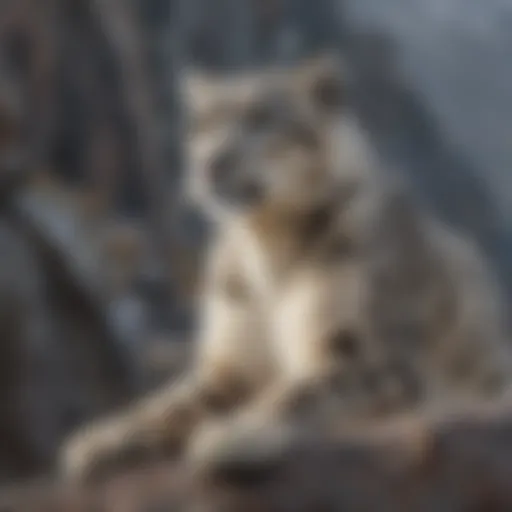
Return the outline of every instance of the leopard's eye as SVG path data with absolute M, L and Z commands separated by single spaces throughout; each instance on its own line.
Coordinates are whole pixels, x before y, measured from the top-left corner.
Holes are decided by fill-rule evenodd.
M 244 123 L 247 129 L 251 131 L 260 131 L 264 130 L 269 127 L 272 122 L 273 118 L 273 112 L 271 107 L 265 103 L 257 103 L 252 105 L 246 110 L 244 118 Z
M 293 121 L 295 122 L 290 123 L 289 130 L 289 136 L 292 141 L 296 144 L 308 149 L 313 150 L 317 149 L 319 145 L 319 139 L 317 134 L 312 126 L 298 121 Z
M 315 84 L 313 84 L 311 93 L 313 101 L 322 108 L 338 108 L 344 104 L 344 88 L 341 80 L 334 76 L 325 76 L 322 80 L 318 80 Z
M 353 359 L 357 357 L 359 353 L 360 343 L 357 334 L 353 331 L 348 329 L 346 330 L 342 330 L 335 335 L 330 341 L 331 348 L 335 354 L 343 356 L 347 358 Z

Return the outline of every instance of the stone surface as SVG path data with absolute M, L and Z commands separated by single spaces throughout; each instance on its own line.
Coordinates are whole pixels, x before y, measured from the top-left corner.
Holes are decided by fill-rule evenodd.
M 423 512 L 508 511 L 512 506 L 512 494 L 509 483 L 512 469 L 512 417 L 508 408 L 486 408 L 479 411 L 469 411 L 429 420 L 416 417 L 401 417 L 380 425 L 368 426 L 356 434 L 336 436 L 329 440 L 312 439 L 291 450 L 279 466 L 248 479 L 234 474 L 215 479 L 192 473 L 181 463 L 157 465 L 119 475 L 95 488 L 82 489 L 55 482 L 26 484 L 0 490 L 0 507 L 11 512 L 82 512 L 97 511 L 112 512 L 183 511 L 236 512 L 240 511 L 297 512 L 350 510 L 393 512 L 411 510 Z
M 512 119 L 512 39 L 510 31 L 512 16 L 512 3 L 500 0 L 462 2 L 458 0 L 414 0 L 406 2 L 399 0 L 346 0 L 340 3 L 341 37 L 344 27 L 350 33 L 345 39 L 345 46 L 355 67 L 360 70 L 359 79 L 362 108 L 367 125 L 385 154 L 402 166 L 417 191 L 443 216 L 476 236 L 496 265 L 507 290 L 512 292 L 512 200 L 512 146 L 509 141 Z

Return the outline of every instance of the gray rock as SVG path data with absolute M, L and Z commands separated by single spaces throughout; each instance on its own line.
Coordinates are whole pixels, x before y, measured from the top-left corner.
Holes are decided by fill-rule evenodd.
M 512 145 L 509 140 L 512 124 L 512 43 L 512 2 L 501 0 L 463 2 L 459 0 L 346 0 L 339 12 L 341 32 L 341 40 L 358 72 L 359 102 L 363 116 L 383 153 L 401 166 L 419 193 L 428 200 L 442 216 L 472 233 L 485 248 L 498 270 L 508 291 L 512 291 L 512 200 Z

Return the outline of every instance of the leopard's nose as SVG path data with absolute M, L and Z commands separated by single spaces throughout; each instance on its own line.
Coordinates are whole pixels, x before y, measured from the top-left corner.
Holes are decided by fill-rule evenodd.
M 247 203 L 256 203 L 261 200 L 264 194 L 264 190 L 261 184 L 254 180 L 247 180 L 239 185 L 239 194 L 242 199 Z
M 209 168 L 211 180 L 215 183 L 219 184 L 231 179 L 235 172 L 238 161 L 237 157 L 234 151 L 226 150 L 220 152 L 213 157 L 210 163 Z

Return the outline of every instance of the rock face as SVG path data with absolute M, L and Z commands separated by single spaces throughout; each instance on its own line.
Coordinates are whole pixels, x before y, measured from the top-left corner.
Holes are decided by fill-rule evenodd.
M 512 48 L 512 39 L 509 28 L 512 17 L 512 4 L 499 0 L 484 3 L 454 0 L 429 2 L 421 0 L 406 2 L 398 0 L 344 0 L 342 8 L 342 24 L 351 33 L 345 38 L 347 51 L 359 72 L 361 110 L 383 153 L 402 166 L 415 188 L 441 215 L 475 235 L 496 265 L 508 292 L 512 291 L 512 271 L 510 264 L 512 253 L 512 201 L 512 148 L 509 137 L 512 121 L 512 64 L 509 58 Z
M 83 248 L 85 233 L 71 210 L 63 218 L 70 222 L 73 233 L 71 240 L 60 237 L 54 222 L 44 218 L 46 213 L 60 213 L 57 194 L 48 198 L 53 207 L 41 211 L 42 205 L 29 201 L 34 218 L 25 210 L 18 209 L 15 215 L 10 208 L 0 216 L 0 379 L 0 407 L 2 411 L 0 422 L 0 478 L 23 477 L 48 468 L 63 436 L 85 417 L 102 413 L 121 402 L 134 391 L 135 372 L 121 346 L 121 338 L 109 322 L 106 314 L 108 295 L 89 274 L 93 273 L 98 279 L 105 271 L 105 256 L 100 247 L 87 244 L 89 251 Z M 22 198 L 33 199 L 26 192 Z
M 211 510 L 234 511 L 243 510 L 296 511 L 330 510 L 378 510 L 389 511 L 404 510 L 433 511 L 442 510 L 458 512 L 478 510 L 506 511 L 511 505 L 512 495 L 506 483 L 507 475 L 511 469 L 506 449 L 510 426 L 508 413 L 495 411 L 481 414 L 462 414 L 433 421 L 405 418 L 372 428 L 357 435 L 302 444 L 283 461 L 280 467 L 250 479 L 234 475 L 206 486 L 204 502 L 210 504 Z
M 179 464 L 158 465 L 119 476 L 93 489 L 75 488 L 56 483 L 46 484 L 42 483 L 0 490 L 0 506 L 12 512 L 42 512 L 49 509 L 58 512 L 115 512 L 178 511 L 201 510 L 212 512 L 238 512 L 242 510 L 280 512 L 337 511 L 341 510 L 384 511 L 416 510 L 421 512 L 446 511 L 454 512 L 483 511 L 505 512 L 512 507 L 512 494 L 509 483 L 512 464 L 510 437 L 512 422 L 510 410 L 499 409 L 466 413 L 435 419 L 402 418 L 369 428 L 357 434 L 303 443 L 289 452 L 279 465 L 265 472 L 251 475 L 240 473 L 207 480 Z

